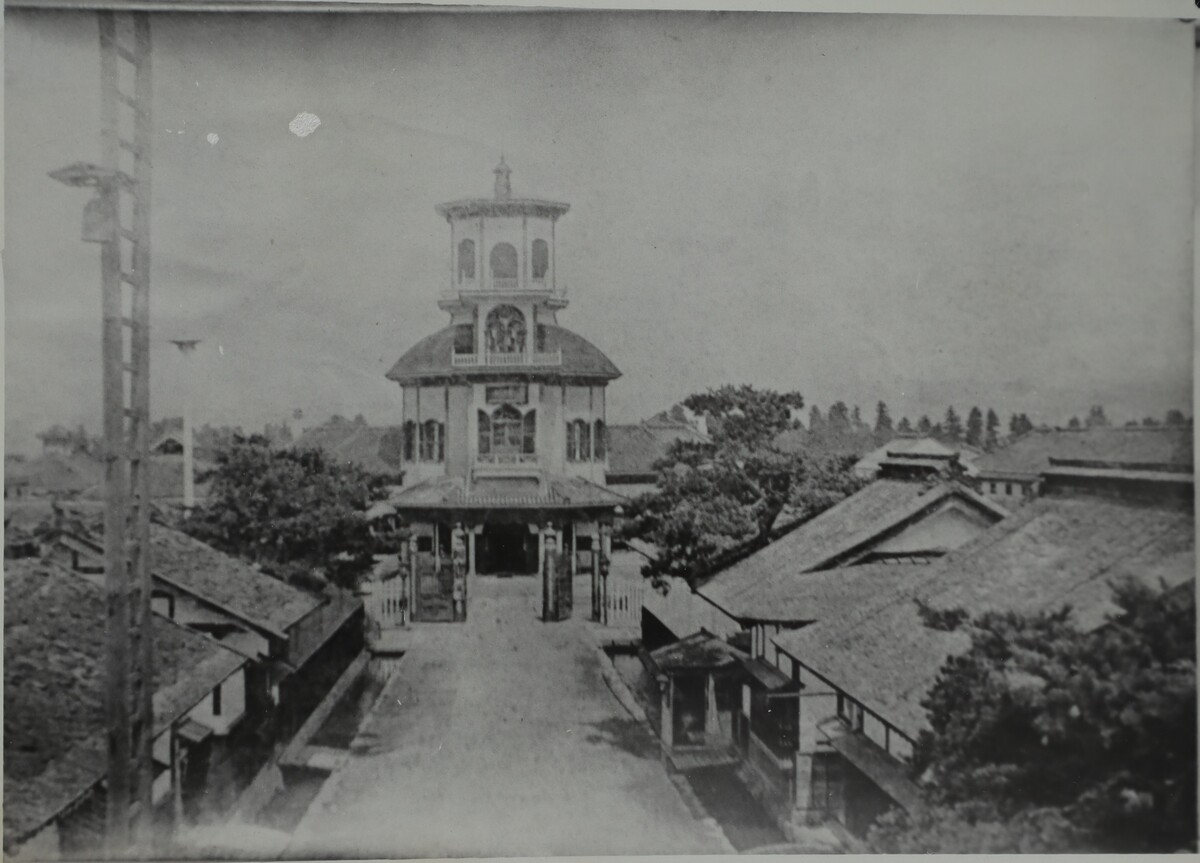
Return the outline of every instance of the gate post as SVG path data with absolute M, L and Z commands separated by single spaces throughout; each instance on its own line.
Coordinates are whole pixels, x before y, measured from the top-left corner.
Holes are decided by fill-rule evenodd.
M 541 567 L 543 579 L 543 599 L 542 616 L 543 622 L 549 622 L 555 619 L 554 615 L 556 604 L 556 573 L 552 554 L 555 542 L 555 533 L 552 525 L 547 523 L 541 533 Z

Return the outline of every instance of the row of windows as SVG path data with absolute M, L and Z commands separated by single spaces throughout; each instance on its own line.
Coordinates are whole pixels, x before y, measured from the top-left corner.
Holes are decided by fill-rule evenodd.
M 490 273 L 493 279 L 517 279 L 519 266 L 517 250 L 511 243 L 501 242 L 493 246 L 489 258 Z M 458 246 L 458 282 L 469 281 L 476 279 L 476 243 L 470 239 L 463 239 Z M 549 245 L 544 239 L 535 239 L 531 246 L 531 275 L 534 280 L 540 281 L 544 280 L 549 269 Z
M 536 449 L 536 410 L 531 409 L 524 413 L 511 405 L 505 404 L 490 413 L 484 410 L 477 411 L 478 431 L 478 455 L 483 458 L 535 455 Z M 436 420 L 428 420 L 419 425 L 413 421 L 405 422 L 403 428 L 403 457 L 405 461 L 445 462 L 445 424 Z M 606 458 L 607 436 L 603 421 L 598 420 L 593 424 L 583 420 L 575 420 L 566 424 L 566 446 L 567 460 L 572 462 L 601 461 Z
M 493 309 L 488 315 L 484 324 L 485 346 L 488 353 L 523 353 L 526 348 L 527 329 L 524 316 L 519 309 L 508 305 L 501 305 Z M 458 354 L 472 354 L 476 352 L 474 326 L 470 323 L 455 325 L 454 352 Z M 545 352 L 546 327 L 539 323 L 535 328 L 534 352 Z

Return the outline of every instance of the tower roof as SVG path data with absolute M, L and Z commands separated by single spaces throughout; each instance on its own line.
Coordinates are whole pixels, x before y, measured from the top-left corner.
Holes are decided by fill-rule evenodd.
M 569 211 L 569 204 L 565 203 L 533 198 L 516 198 L 512 197 L 511 170 L 501 154 L 500 162 L 493 171 L 495 177 L 493 197 L 465 199 L 437 205 L 436 210 L 444 219 L 456 219 L 476 217 L 509 216 L 525 215 L 555 219 Z
M 400 358 L 386 375 L 389 379 L 404 383 L 445 380 L 449 378 L 534 377 L 541 379 L 586 379 L 607 381 L 618 378 L 621 373 L 605 354 L 583 337 L 555 325 L 545 324 L 545 349 L 548 353 L 561 350 L 562 365 L 546 366 L 462 367 L 451 364 L 456 330 L 454 326 L 444 328 L 420 341 Z

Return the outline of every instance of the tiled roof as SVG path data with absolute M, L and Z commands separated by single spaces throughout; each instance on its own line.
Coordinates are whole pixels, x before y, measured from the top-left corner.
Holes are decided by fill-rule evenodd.
M 655 650 L 649 654 L 651 661 L 660 671 L 719 668 L 734 665 L 740 665 L 743 661 L 750 660 L 749 656 L 718 637 L 702 631 L 691 634 L 685 638 Z
M 391 498 L 389 502 L 399 510 L 431 508 L 463 509 L 505 506 L 517 508 L 552 508 L 613 507 L 629 502 L 626 498 L 582 478 L 557 475 L 550 475 L 543 484 L 531 477 L 515 477 L 511 479 L 494 477 L 476 481 L 468 488 L 464 478 L 443 476 L 430 479 L 404 489 Z
M 879 479 L 710 579 L 696 592 L 734 617 L 754 617 L 772 610 L 792 579 L 835 563 L 837 559 L 952 496 L 958 497 L 978 509 L 1002 518 L 1006 511 L 958 484 Z
M 103 466 L 99 461 L 81 453 L 68 456 L 48 454 L 20 462 L 6 460 L 5 467 L 6 483 L 26 486 L 31 494 L 75 494 L 103 481 Z
M 387 476 L 399 474 L 402 470 L 398 454 L 390 460 L 382 455 L 381 446 L 384 436 L 393 428 L 368 425 L 364 423 L 350 422 L 331 423 L 307 429 L 294 444 L 294 448 L 319 448 L 335 461 L 353 464 L 373 474 Z
M 28 559 L 5 561 L 4 823 L 6 844 L 23 841 L 102 778 L 105 770 L 104 689 L 105 597 L 102 589 L 53 563 Z M 155 615 L 153 621 L 156 734 L 196 705 L 219 683 L 243 665 L 244 660 L 215 641 Z
M 439 380 L 501 374 L 510 377 L 532 374 L 541 379 L 584 378 L 611 380 L 620 376 L 619 370 L 601 351 L 584 338 L 556 325 L 545 324 L 545 352 L 562 351 L 562 364 L 558 366 L 460 367 L 452 366 L 452 355 L 455 338 L 455 326 L 447 327 L 425 338 L 403 355 L 387 373 L 389 379 L 401 382 L 415 382 L 421 380 Z
M 281 635 L 291 626 L 322 603 L 320 599 L 257 570 L 240 560 L 224 553 L 179 531 L 156 524 L 151 524 L 151 559 L 154 574 L 201 598 L 217 603 L 248 622 Z
M 1193 464 L 1192 430 L 1187 428 L 1164 427 L 1148 428 L 1104 427 L 1090 429 L 1033 431 L 982 457 L 976 462 L 981 475 L 1035 476 L 1050 466 L 1051 459 L 1129 467 L 1154 466 L 1191 471 Z
M 705 443 L 709 441 L 708 437 L 686 422 L 677 422 L 657 417 L 653 420 L 634 425 L 613 425 L 608 427 L 608 464 L 607 475 L 612 476 L 641 476 L 654 474 L 654 464 L 666 456 L 671 444 L 678 440 L 684 440 Z
M 962 608 L 975 615 L 992 609 L 1031 612 L 1071 605 L 1077 625 L 1094 628 L 1113 610 L 1110 583 L 1130 575 L 1156 586 L 1161 579 L 1173 587 L 1195 577 L 1194 517 L 1186 509 L 1133 504 L 1105 498 L 1041 498 L 928 567 L 896 567 L 899 581 L 885 585 L 884 574 L 876 565 L 827 608 L 827 618 L 802 629 L 784 633 L 773 639 L 783 650 L 913 738 L 928 725 L 921 703 L 946 658 L 966 650 L 970 641 L 964 632 L 941 632 L 922 626 L 915 601 L 916 597 L 938 609 Z
M 149 460 L 148 482 L 151 500 L 182 500 L 184 492 L 184 472 L 183 457 L 179 455 L 152 455 Z M 208 483 L 207 474 L 216 467 L 210 462 L 198 458 L 194 462 L 195 495 L 202 500 L 207 494 Z M 80 496 L 85 499 L 102 500 L 104 496 L 104 485 L 102 479 L 82 492 Z

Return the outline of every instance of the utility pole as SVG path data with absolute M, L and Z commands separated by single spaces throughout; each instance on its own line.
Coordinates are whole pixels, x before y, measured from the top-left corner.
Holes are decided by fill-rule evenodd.
M 185 363 L 185 401 L 183 415 L 183 460 L 184 506 L 189 516 L 195 506 L 193 437 L 193 408 L 194 386 L 191 365 L 189 358 L 199 343 L 200 339 L 172 339 L 171 342 L 178 348 Z
M 67 185 L 93 188 L 94 196 L 84 209 L 83 240 L 101 244 L 103 409 L 105 477 L 104 551 L 107 604 L 105 708 L 107 731 L 106 851 L 112 858 L 150 853 L 152 821 L 153 654 L 148 556 L 149 522 L 148 466 L 149 434 L 149 325 L 151 161 L 151 82 L 150 27 L 147 14 L 99 11 L 100 69 L 101 165 L 78 163 L 49 174 Z

